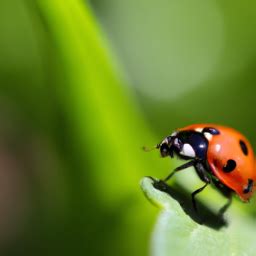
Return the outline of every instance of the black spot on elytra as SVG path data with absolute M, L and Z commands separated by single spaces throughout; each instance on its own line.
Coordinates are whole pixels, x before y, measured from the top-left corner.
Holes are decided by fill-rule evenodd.
M 219 130 L 215 129 L 217 128 L 209 127 L 205 127 L 202 132 L 204 133 L 205 132 L 209 133 L 213 135 L 217 135 L 220 134 Z
M 241 149 L 244 154 L 244 155 L 248 155 L 248 149 L 244 141 L 242 140 L 239 141 L 239 142 Z
M 253 186 L 253 180 L 252 179 L 248 179 L 248 183 L 246 187 L 244 188 L 243 193 L 245 194 L 251 192 L 252 192 Z
M 223 171 L 227 173 L 232 172 L 236 167 L 236 163 L 233 159 L 229 159 L 226 164 L 227 165 L 223 166 Z

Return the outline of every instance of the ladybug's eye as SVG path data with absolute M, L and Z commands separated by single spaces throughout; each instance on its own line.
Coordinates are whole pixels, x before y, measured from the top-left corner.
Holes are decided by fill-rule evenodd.
M 162 157 L 168 156 L 169 154 L 169 148 L 167 144 L 162 144 L 160 148 L 160 152 Z

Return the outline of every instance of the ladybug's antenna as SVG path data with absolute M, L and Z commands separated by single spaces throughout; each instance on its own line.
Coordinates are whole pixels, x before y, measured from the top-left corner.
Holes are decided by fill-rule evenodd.
M 160 146 L 160 144 L 158 144 L 155 146 L 150 148 L 145 146 L 142 147 L 142 148 L 145 152 L 149 152 L 153 150 L 158 149 Z

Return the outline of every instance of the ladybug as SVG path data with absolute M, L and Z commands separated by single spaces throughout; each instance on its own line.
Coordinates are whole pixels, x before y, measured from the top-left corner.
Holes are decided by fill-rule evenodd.
M 163 139 L 163 141 L 156 146 L 160 151 L 162 157 L 170 156 L 172 158 L 176 156 L 181 159 L 188 161 L 175 169 L 172 173 L 163 180 L 166 182 L 177 172 L 183 170 L 189 167 L 193 167 L 201 180 L 206 184 L 192 193 L 192 202 L 195 210 L 197 211 L 195 196 L 211 183 L 225 196 L 230 200 L 221 210 L 223 214 L 231 203 L 233 193 L 237 194 L 243 202 L 248 202 L 252 195 L 255 189 L 256 176 L 254 152 L 250 143 L 241 133 L 231 128 L 219 125 L 211 124 L 195 124 L 176 130 L 170 135 Z

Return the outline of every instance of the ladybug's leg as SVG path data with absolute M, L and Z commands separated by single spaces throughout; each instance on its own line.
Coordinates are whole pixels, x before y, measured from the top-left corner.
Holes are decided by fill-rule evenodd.
M 252 179 L 248 179 L 248 183 L 246 188 L 244 188 L 243 193 L 246 193 L 244 194 L 251 192 L 252 192 L 254 183 Z
M 196 190 L 191 194 L 193 207 L 196 212 L 197 212 L 197 207 L 195 199 L 195 196 L 203 190 L 209 183 L 204 183 L 206 184 L 202 187 Z
M 169 180 L 176 172 L 183 170 L 190 167 L 195 166 L 196 161 L 194 160 L 191 161 L 186 163 L 180 166 L 179 166 L 173 170 L 173 172 L 168 175 L 164 180 L 165 182 Z
M 207 183 L 211 183 L 212 181 L 212 179 L 208 173 L 203 163 L 204 162 L 202 162 L 198 160 L 195 164 L 195 169 L 199 177 L 203 182 Z
M 202 187 L 198 189 L 191 194 L 192 198 L 192 202 L 194 210 L 197 212 L 197 208 L 195 198 L 195 196 L 203 190 L 206 186 L 212 182 L 212 180 L 208 174 L 204 165 L 203 162 L 199 161 L 198 160 L 195 164 L 195 168 L 198 175 L 203 182 L 205 182 L 205 185 Z

